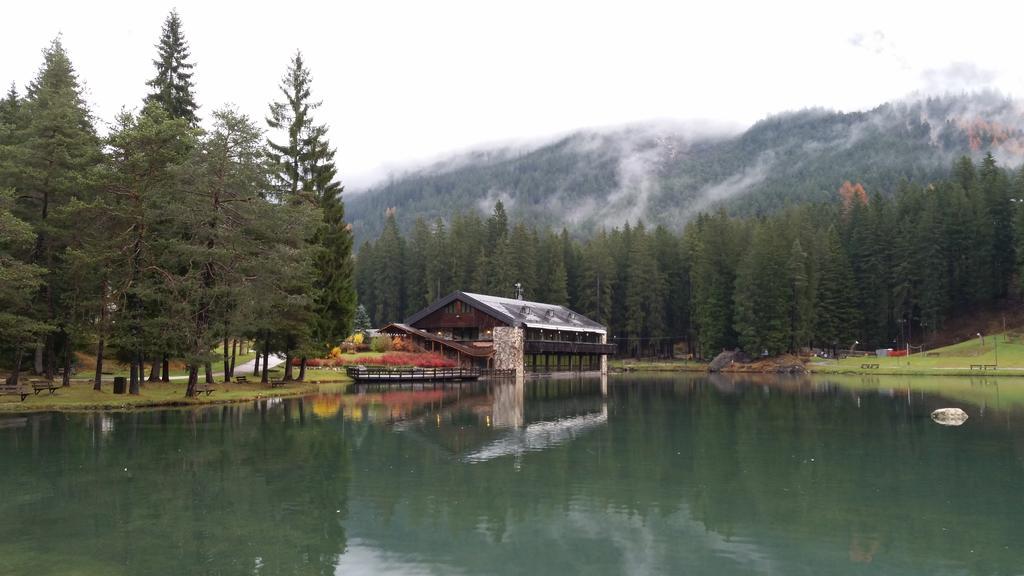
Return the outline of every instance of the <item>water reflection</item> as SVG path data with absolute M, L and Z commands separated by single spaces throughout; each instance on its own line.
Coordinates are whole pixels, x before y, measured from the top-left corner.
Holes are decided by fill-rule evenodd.
M 372 390 L 188 410 L 73 415 L 49 414 L 0 418 L 0 574 L 261 574 L 423 573 L 972 574 L 1013 574 L 1021 568 L 1024 468 L 1024 436 L 1012 425 L 1021 420 L 1015 382 L 997 379 L 933 382 L 879 377 L 783 378 L 739 375 L 595 378 L 547 379 L 406 390 Z M 945 428 L 930 422 L 930 410 L 947 405 L 962 406 L 972 417 L 960 428 Z

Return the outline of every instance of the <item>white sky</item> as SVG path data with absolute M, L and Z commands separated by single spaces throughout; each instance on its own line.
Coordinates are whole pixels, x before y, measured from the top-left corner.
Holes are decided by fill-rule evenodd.
M 325 2 L 113 1 L 34 1 L 5 6 L 0 36 L 0 83 L 26 85 L 40 64 L 40 50 L 60 32 L 81 78 L 87 83 L 92 111 L 106 123 L 124 106 L 137 107 L 146 91 L 162 20 L 173 6 L 179 10 L 196 67 L 197 97 L 205 114 L 229 102 L 261 121 L 293 51 L 301 48 L 313 73 L 314 95 L 325 102 L 316 119 L 329 125 L 343 181 L 355 188 L 393 169 L 480 144 L 537 138 L 580 128 L 662 119 L 702 119 L 743 126 L 774 112 L 817 106 L 847 110 L 863 109 L 916 92 L 995 88 L 1015 96 L 1024 95 L 1024 66 L 1018 65 L 1024 4 L 944 2 L 741 2 L 714 0 L 687 2 L 518 0 L 514 2 L 423 0 L 408 2 L 373 0 Z

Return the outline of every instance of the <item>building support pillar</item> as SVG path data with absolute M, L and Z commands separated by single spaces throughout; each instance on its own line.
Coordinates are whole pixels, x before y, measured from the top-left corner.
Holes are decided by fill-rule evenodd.
M 607 359 L 607 354 L 600 354 L 600 373 L 605 376 L 608 372 Z M 607 343 L 607 334 L 602 334 L 600 339 L 600 343 L 605 344 Z
M 517 378 L 524 376 L 525 372 L 524 349 L 524 332 L 523 328 L 503 327 L 494 327 L 493 332 L 494 360 L 494 367 L 498 370 L 514 370 Z

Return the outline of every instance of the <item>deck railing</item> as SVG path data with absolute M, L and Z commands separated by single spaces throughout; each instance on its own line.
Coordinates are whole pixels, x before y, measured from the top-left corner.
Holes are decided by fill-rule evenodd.
M 616 344 L 589 343 L 539 340 L 526 340 L 524 347 L 524 352 L 530 354 L 562 353 L 571 354 L 601 354 L 610 355 L 616 353 L 617 349 Z

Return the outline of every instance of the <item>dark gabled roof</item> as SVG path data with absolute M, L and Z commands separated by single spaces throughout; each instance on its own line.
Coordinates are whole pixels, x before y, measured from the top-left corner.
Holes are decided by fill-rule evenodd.
M 606 332 L 604 326 L 563 306 L 501 297 L 456 291 L 440 299 L 429 306 L 406 319 L 404 324 L 411 325 L 415 323 L 456 300 L 461 300 L 513 327 L 525 327 L 558 330 L 597 332 Z

